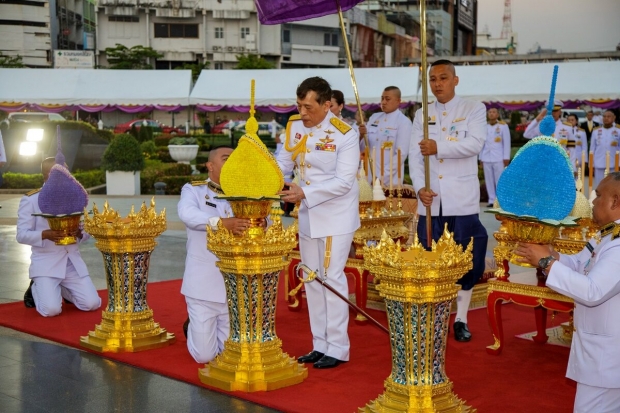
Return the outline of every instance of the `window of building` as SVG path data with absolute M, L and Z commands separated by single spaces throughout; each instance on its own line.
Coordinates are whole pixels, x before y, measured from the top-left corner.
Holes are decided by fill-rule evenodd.
M 154 34 L 156 38 L 198 38 L 198 24 L 180 24 L 158 23 L 154 23 Z
M 246 36 L 250 34 L 250 28 L 248 27 L 241 27 L 241 38 L 244 39 L 245 39 Z
M 324 36 L 324 45 L 327 46 L 338 46 L 338 35 L 335 33 L 325 33 Z
M 285 43 L 290 43 L 290 30 L 286 29 L 284 31 L 283 29 L 282 40 Z
M 137 16 L 108 16 L 108 21 L 113 22 L 130 22 L 134 23 L 135 22 L 139 22 L 139 17 Z
M 217 70 L 223 70 L 223 63 L 221 62 L 215 62 L 214 65 L 214 69 Z
M 215 30 L 215 38 L 218 39 L 223 39 L 224 37 L 224 32 L 223 27 L 216 27 Z

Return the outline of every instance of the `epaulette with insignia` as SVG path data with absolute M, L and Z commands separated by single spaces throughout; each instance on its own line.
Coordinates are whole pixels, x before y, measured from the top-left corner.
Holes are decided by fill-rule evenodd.
M 562 124 L 568 126 L 572 127 L 573 125 L 567 122 L 562 122 Z
M 599 126 L 594 127 L 593 130 L 593 131 L 599 129 L 603 127 L 599 125 Z
M 586 130 L 580 127 L 576 128 L 579 130 L 577 131 L 584 131 Z
M 499 124 L 506 125 L 506 122 L 502 120 L 498 121 Z
M 296 114 L 289 117 L 288 122 L 297 121 L 297 120 L 301 120 L 301 115 L 297 114 Z
M 613 231 L 612 232 L 611 240 L 614 240 L 620 237 L 620 225 L 616 224 Z
M 31 196 L 41 191 L 42 188 L 37 188 L 39 189 L 35 189 L 30 191 L 25 194 L 25 196 Z
M 206 185 L 207 183 L 207 181 L 205 180 L 201 181 L 191 181 L 191 185 L 194 186 L 199 186 Z
M 616 222 L 611 222 L 600 229 L 600 237 L 603 238 L 607 235 L 612 234 L 612 240 L 618 238 L 620 235 L 620 225 L 615 223 Z
M 338 118 L 334 117 L 330 118 L 330 123 L 335 127 L 343 134 L 345 134 L 352 129 L 351 126 L 346 123 Z

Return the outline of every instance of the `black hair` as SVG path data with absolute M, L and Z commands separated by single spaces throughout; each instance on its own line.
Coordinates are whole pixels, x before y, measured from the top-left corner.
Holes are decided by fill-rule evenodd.
M 400 89 L 396 86 L 389 86 L 384 89 L 385 92 L 394 91 L 396 91 L 396 93 L 399 99 L 401 98 L 401 93 Z
M 320 77 L 312 77 L 304 80 L 298 87 L 296 93 L 297 98 L 304 99 L 310 91 L 314 91 L 316 94 L 316 99 L 319 104 L 322 104 L 326 102 L 331 100 L 332 94 L 332 90 L 328 82 L 324 79 Z
M 344 105 L 344 97 L 343 93 L 339 90 L 334 90 L 336 89 L 332 90 L 331 99 L 335 99 L 338 105 Z

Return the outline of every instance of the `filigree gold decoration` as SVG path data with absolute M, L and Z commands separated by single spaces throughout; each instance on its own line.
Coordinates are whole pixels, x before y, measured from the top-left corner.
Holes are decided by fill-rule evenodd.
M 400 242 L 394 242 L 385 232 L 378 246 L 364 248 L 364 265 L 371 273 L 380 278 L 377 288 L 385 300 L 389 324 L 392 355 L 392 372 L 384 383 L 385 391 L 376 399 L 359 409 L 359 412 L 476 412 L 452 392 L 453 384 L 445 374 L 445 356 L 450 310 L 451 304 L 460 287 L 455 282 L 472 267 L 472 257 L 473 239 L 465 249 L 457 243 L 446 228 L 441 238 L 432 244 L 431 251 L 427 251 L 415 236 L 413 245 L 403 251 Z
M 549 244 L 558 236 L 559 227 L 548 225 L 538 222 L 515 219 L 505 217 L 504 223 L 507 232 L 515 242 L 519 242 L 541 244 Z
M 229 391 L 243 391 L 247 392 L 272 390 L 300 383 L 307 377 L 307 369 L 281 351 L 282 342 L 276 335 L 275 315 L 279 273 L 290 262 L 286 255 L 296 246 L 297 222 L 285 229 L 282 224 L 279 203 L 272 205 L 272 201 L 229 200 L 236 217 L 253 219 L 251 228 L 238 237 L 219 224 L 216 231 L 207 226 L 208 247 L 219 259 L 217 265 L 223 274 L 227 293 L 231 329 L 223 351 L 218 357 L 199 371 L 200 380 L 206 384 Z M 271 224 L 266 230 L 261 223 L 271 210 Z
M 58 216 L 54 217 L 42 215 L 46 218 L 51 229 L 55 231 L 64 231 L 68 234 L 70 233 L 74 233 L 78 230 L 81 219 L 81 213 L 77 214 L 73 214 L 65 216 Z M 76 237 L 71 235 L 67 235 L 54 243 L 57 245 L 68 245 L 75 244 L 77 241 Z
M 82 346 L 101 352 L 134 352 L 167 346 L 175 341 L 175 335 L 168 332 L 153 320 L 153 312 L 146 302 L 147 294 L 148 271 L 151 253 L 156 245 L 154 238 L 160 235 L 166 228 L 166 219 L 165 208 L 158 216 L 155 210 L 154 197 L 148 209 L 144 202 L 139 212 L 135 214 L 133 206 L 128 216 L 123 218 L 105 202 L 103 212 L 99 213 L 98 208 L 94 204 L 92 218 L 85 212 L 84 230 L 96 239 L 96 247 L 102 252 L 108 289 L 108 305 L 102 313 L 102 322 L 80 340 Z
M 409 234 L 409 230 L 406 225 L 407 221 L 412 220 L 412 215 L 403 213 L 402 215 L 388 215 L 372 218 L 368 217 L 360 218 L 361 224 L 354 234 L 353 242 L 355 249 L 356 257 L 363 258 L 363 250 L 368 241 L 377 241 L 381 239 L 384 231 L 391 239 L 401 239 L 406 240 Z

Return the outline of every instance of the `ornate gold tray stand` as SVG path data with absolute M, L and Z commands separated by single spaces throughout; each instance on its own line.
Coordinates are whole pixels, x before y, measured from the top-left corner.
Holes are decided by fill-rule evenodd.
M 377 288 L 385 300 L 389 324 L 392 355 L 392 372 L 384 382 L 385 392 L 362 408 L 358 412 L 405 412 L 412 413 L 441 412 L 475 412 L 476 410 L 466 405 L 452 391 L 453 384 L 445 374 L 445 356 L 451 304 L 460 288 L 455 282 L 472 267 L 472 242 L 464 252 L 446 230 L 438 242 L 433 244 L 432 251 L 426 251 L 416 238 L 414 243 L 409 250 L 402 253 L 400 243 L 394 243 L 386 234 L 377 247 L 365 247 L 365 266 L 371 273 L 380 278 Z
M 86 335 L 80 338 L 81 345 L 92 350 L 102 352 L 134 352 L 167 346 L 175 341 L 175 335 L 168 332 L 153 320 L 153 312 L 147 304 L 147 292 L 148 272 L 151 253 L 156 246 L 155 237 L 159 236 L 166 228 L 166 217 L 164 209 L 158 217 L 155 211 L 155 203 L 152 199 L 150 209 L 143 203 L 140 211 L 136 214 L 133 208 L 127 217 L 123 218 L 105 203 L 103 213 L 99 213 L 98 208 L 94 205 L 92 218 L 85 212 L 84 230 L 96 239 L 96 247 L 102 252 L 108 290 L 108 305 L 102 313 L 102 322 Z
M 266 218 L 269 213 L 272 201 L 249 201 L 229 200 L 235 217 L 249 218 L 253 220 L 252 227 L 241 236 L 236 236 L 222 227 L 215 231 L 208 227 L 208 247 L 220 260 L 217 264 L 223 274 L 226 288 L 230 319 L 230 333 L 221 354 L 199 371 L 199 379 L 205 384 L 229 391 L 268 391 L 300 383 L 307 377 L 307 369 L 281 351 L 282 341 L 277 337 L 275 323 L 277 290 L 280 271 L 289 263 L 283 259 L 296 245 L 297 224 L 293 224 L 285 230 L 282 226 L 279 207 L 272 213 L 273 223 L 266 231 L 260 224 L 260 218 Z

